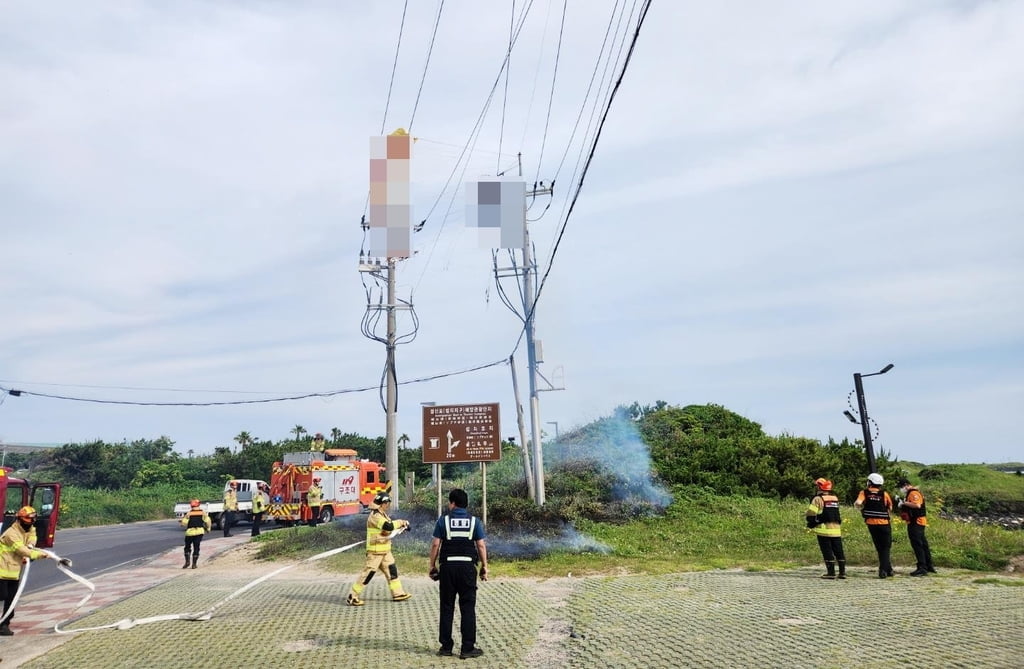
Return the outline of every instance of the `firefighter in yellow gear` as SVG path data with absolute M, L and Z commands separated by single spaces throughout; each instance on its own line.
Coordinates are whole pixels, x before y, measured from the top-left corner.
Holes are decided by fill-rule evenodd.
M 323 491 L 320 486 L 321 478 L 314 478 L 307 491 L 306 500 L 310 515 L 307 521 L 308 526 L 314 527 L 319 523 L 320 517 L 320 509 L 323 499 Z
M 346 601 L 350 606 L 361 606 L 365 604 L 360 595 L 378 570 L 387 580 L 393 601 L 404 601 L 410 599 L 412 595 L 404 591 L 391 550 L 391 539 L 393 531 L 408 528 L 410 523 L 406 520 L 393 520 L 389 515 L 391 499 L 387 493 L 382 492 L 377 494 L 370 506 L 370 514 L 367 520 L 366 561 L 363 570 L 350 589 Z
M 310 451 L 321 451 L 321 452 L 325 450 L 325 439 L 322 433 L 317 432 L 311 442 L 310 447 Z
M 237 485 L 237 481 L 230 481 L 228 489 L 224 492 L 223 501 L 223 511 L 221 521 L 223 533 L 223 537 L 231 537 L 230 529 L 235 522 L 238 510 Z
M 826 565 L 826 572 L 821 578 L 830 580 L 846 578 L 846 563 L 841 534 L 841 519 L 839 509 L 839 499 L 833 492 L 833 482 L 823 478 L 817 478 L 814 483 L 816 487 L 816 493 L 810 502 L 805 514 L 807 526 L 817 537 L 818 543 Z M 835 571 L 838 564 L 838 575 Z
M 37 534 L 34 524 L 37 517 L 35 509 L 30 506 L 25 506 L 17 511 L 15 521 L 0 537 L 0 599 L 3 603 L 3 608 L 0 614 L 0 636 L 10 636 L 14 634 L 9 626 L 14 614 L 12 605 L 17 592 L 21 575 L 22 563 L 32 560 L 47 558 L 47 553 L 36 549 Z
M 190 503 L 190 511 L 180 519 L 180 524 L 185 527 L 184 562 L 183 569 L 189 568 L 196 569 L 199 556 L 201 543 L 204 535 L 211 530 L 212 524 L 209 516 L 201 506 L 201 502 L 197 499 L 192 499 Z

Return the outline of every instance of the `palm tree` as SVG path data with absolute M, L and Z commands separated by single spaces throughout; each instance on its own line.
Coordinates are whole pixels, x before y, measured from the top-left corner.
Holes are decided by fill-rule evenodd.
M 332 445 L 337 446 L 338 441 L 339 441 L 342 434 L 341 430 L 337 427 L 333 427 L 330 431 L 332 441 Z
M 193 457 L 194 451 L 193 449 L 189 449 L 187 452 L 187 454 L 190 460 Z
M 249 446 L 253 444 L 253 439 L 250 434 L 246 431 L 241 431 L 234 439 L 241 447 L 243 451 Z
M 407 434 L 403 433 L 397 440 L 401 448 L 405 448 L 407 443 L 410 441 L 410 437 Z
M 295 426 L 290 432 L 294 433 L 296 442 L 300 441 L 302 435 L 308 432 L 303 426 L 299 425 L 295 425 Z

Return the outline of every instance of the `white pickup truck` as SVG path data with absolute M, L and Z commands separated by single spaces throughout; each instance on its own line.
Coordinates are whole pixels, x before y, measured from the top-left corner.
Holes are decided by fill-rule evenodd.
M 243 521 L 252 522 L 252 496 L 257 489 L 257 484 L 266 485 L 264 481 L 245 479 L 235 479 L 238 502 L 238 511 L 235 517 L 235 522 Z M 210 517 L 215 529 L 222 529 L 223 497 L 219 500 L 201 502 L 201 506 Z M 190 511 L 190 503 L 186 501 L 175 504 L 174 509 L 175 518 L 180 519 Z M 265 508 L 270 501 L 264 493 Z M 231 480 L 225 484 L 225 493 L 229 487 Z

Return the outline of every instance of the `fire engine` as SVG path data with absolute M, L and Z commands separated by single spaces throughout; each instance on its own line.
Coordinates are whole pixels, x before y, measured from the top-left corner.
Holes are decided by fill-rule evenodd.
M 4 466 L 0 468 L 0 506 L 3 510 L 2 531 L 6 531 L 14 522 L 17 511 L 24 506 L 29 505 L 37 511 L 37 519 L 35 524 L 37 537 L 36 548 L 52 548 L 59 518 L 61 485 L 57 483 L 30 484 L 27 480 L 10 476 L 12 468 Z
M 281 462 L 275 462 L 271 472 L 269 518 L 288 526 L 310 519 L 310 510 L 306 502 L 307 492 L 314 478 L 320 478 L 324 497 L 320 509 L 320 522 L 327 523 L 337 516 L 359 513 L 368 507 L 377 493 L 390 490 L 391 482 L 381 481 L 386 468 L 379 463 L 359 458 L 354 449 L 327 449 L 323 451 L 305 451 L 284 453 Z

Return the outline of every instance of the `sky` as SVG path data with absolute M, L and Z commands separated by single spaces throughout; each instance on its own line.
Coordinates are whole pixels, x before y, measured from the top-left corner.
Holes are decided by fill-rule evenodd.
M 13 2 L 0 12 L 0 388 L 25 391 L 0 398 L 0 443 L 61 443 L 171 437 L 178 452 L 210 453 L 242 432 L 273 441 L 288 439 L 293 428 L 384 436 L 386 425 L 380 390 L 386 347 L 361 333 L 365 314 L 379 322 L 380 285 L 359 269 L 368 187 L 369 138 L 403 128 L 413 136 L 413 219 L 424 227 L 412 236 L 413 257 L 396 263 L 396 296 L 413 306 L 397 315 L 398 433 L 420 443 L 422 404 L 500 403 L 503 434 L 518 435 L 509 356 L 513 356 L 524 405 L 529 391 L 521 319 L 503 304 L 493 270 L 512 266 L 508 251 L 494 257 L 465 226 L 463 182 L 501 172 L 556 186 L 529 206 L 529 229 L 543 283 L 534 316 L 544 362 L 538 415 L 548 438 L 609 414 L 621 403 L 718 404 L 762 425 L 767 434 L 860 440 L 862 431 L 841 414 L 855 408 L 853 373 L 891 372 L 863 380 L 875 446 L 903 460 L 931 463 L 1024 461 L 1019 416 L 1024 389 L 1024 3 L 896 0 L 828 3 L 653 0 L 569 216 L 568 211 L 614 80 L 621 73 L 642 5 L 596 0 L 493 2 L 397 2 Z M 147 406 L 106 402 L 201 404 L 271 399 L 329 393 L 301 400 L 206 406 Z M 499 285 L 514 302 L 520 287 L 508 276 Z

